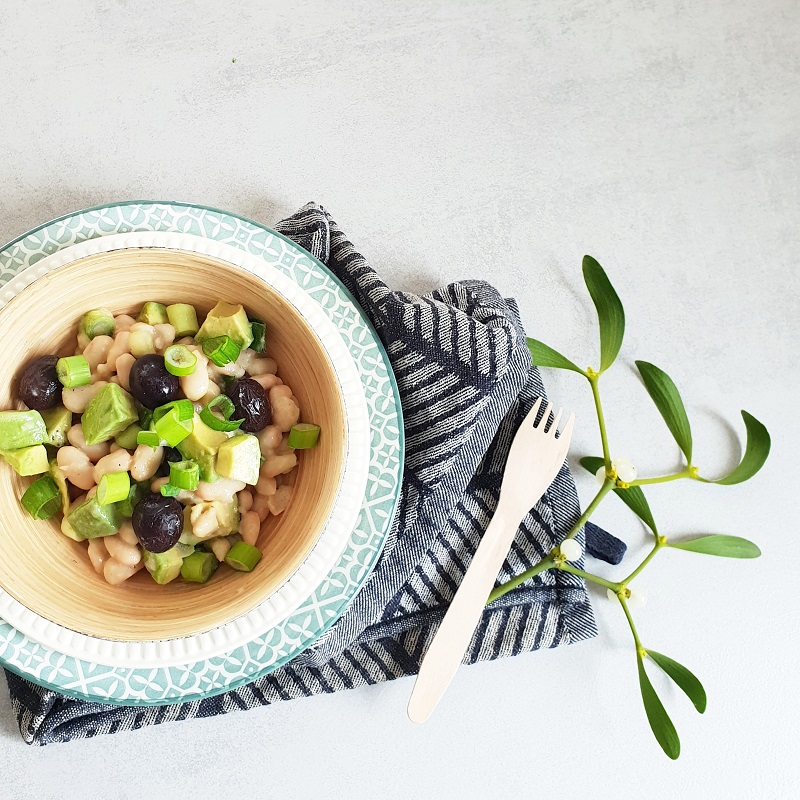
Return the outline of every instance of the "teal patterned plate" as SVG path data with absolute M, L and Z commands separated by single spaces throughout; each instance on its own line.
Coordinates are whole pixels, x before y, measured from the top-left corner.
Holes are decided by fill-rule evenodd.
M 287 663 L 311 645 L 331 627 L 365 583 L 378 558 L 392 521 L 400 491 L 404 445 L 401 407 L 393 374 L 380 340 L 348 291 L 325 266 L 285 237 L 257 223 L 219 210 L 181 203 L 136 201 L 93 208 L 57 219 L 22 236 L 0 250 L 0 290 L 22 272 L 60 250 L 97 237 L 136 232 L 162 232 L 191 235 L 237 248 L 273 267 L 300 287 L 332 320 L 357 365 L 366 400 L 370 434 L 369 474 L 356 522 L 337 561 L 310 596 L 281 621 L 250 640 L 211 657 L 187 658 L 186 662 L 164 666 L 109 665 L 77 657 L 41 643 L 0 619 L 0 663 L 14 672 L 65 695 L 93 701 L 127 705 L 156 705 L 200 699 L 241 686 Z M 35 278 L 36 269 L 25 274 Z

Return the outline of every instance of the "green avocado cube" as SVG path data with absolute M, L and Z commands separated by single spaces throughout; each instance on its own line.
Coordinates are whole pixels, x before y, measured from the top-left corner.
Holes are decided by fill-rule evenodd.
M 253 340 L 251 325 L 246 312 L 242 306 L 220 301 L 208 314 L 203 324 L 194 339 L 199 343 L 207 339 L 227 335 L 243 349 L 249 346 Z
M 68 513 L 70 502 L 69 490 L 66 475 L 60 467 L 55 459 L 51 459 L 49 463 L 49 471 L 60 491 L 62 499 L 62 510 L 65 515 Z
M 183 562 L 182 547 L 176 546 L 164 552 L 160 553 L 153 553 L 143 549 L 143 558 L 144 566 L 151 575 L 156 583 L 161 584 L 167 584 L 179 576 Z
M 67 444 L 67 434 L 72 425 L 72 412 L 60 405 L 42 412 L 40 412 L 46 426 L 47 436 L 45 443 L 58 448 Z
M 90 402 L 82 417 L 82 426 L 85 440 L 88 445 L 94 445 L 106 441 L 123 432 L 129 425 L 138 420 L 139 416 L 134 405 L 133 398 L 123 389 L 115 383 L 107 383 Z
M 0 450 L 9 451 L 41 444 L 47 442 L 47 429 L 41 414 L 35 410 L 28 411 L 0 411 Z
M 245 482 L 247 484 L 254 485 L 258 483 L 261 460 L 261 454 L 259 441 L 255 436 L 248 434 L 240 434 L 228 439 L 220 445 L 217 457 L 217 472 L 224 477 Z
M 30 446 L 8 451 L 0 450 L 0 456 L 22 476 L 27 476 L 40 474 L 48 471 L 49 465 L 46 447 L 42 444 Z
M 183 458 L 196 461 L 199 466 L 199 474 L 201 481 L 212 482 L 217 480 L 219 476 L 216 470 L 217 453 L 221 445 L 228 440 L 225 432 L 215 431 L 206 425 L 196 413 L 193 419 L 192 433 L 176 445 Z
M 91 539 L 112 535 L 117 533 L 123 519 L 116 504 L 100 505 L 95 496 L 87 499 L 68 513 L 65 518 L 73 532 L 82 540 Z

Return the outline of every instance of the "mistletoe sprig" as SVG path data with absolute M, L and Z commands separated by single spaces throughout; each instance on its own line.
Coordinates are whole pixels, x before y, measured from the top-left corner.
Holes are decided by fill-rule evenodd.
M 621 459 L 612 459 L 599 390 L 599 379 L 614 363 L 621 347 L 625 328 L 625 317 L 622 303 L 601 265 L 591 256 L 583 258 L 583 277 L 598 314 L 600 337 L 600 364 L 598 369 L 583 368 L 539 340 L 527 339 L 534 365 L 570 370 L 583 376 L 589 383 L 595 404 L 603 456 L 581 458 L 581 466 L 596 474 L 601 483 L 600 489 L 562 542 L 543 560 L 512 580 L 495 588 L 489 598 L 491 602 L 538 574 L 553 569 L 567 572 L 604 587 L 618 600 L 633 636 L 640 688 L 647 719 L 658 743 L 670 758 L 677 759 L 680 753 L 680 741 L 675 727 L 649 679 L 645 666 L 646 660 L 656 664 L 688 697 L 700 714 L 705 711 L 707 700 L 703 685 L 691 671 L 676 661 L 642 645 L 629 607 L 630 585 L 664 548 L 731 558 L 756 558 L 762 553 L 754 543 L 741 537 L 721 534 L 702 535 L 686 540 L 674 540 L 659 532 L 642 487 L 685 479 L 720 485 L 739 484 L 751 478 L 763 467 L 770 450 L 770 437 L 766 427 L 748 412 L 741 411 L 746 431 L 745 451 L 739 465 L 724 477 L 714 479 L 702 476 L 693 462 L 693 447 L 691 427 L 682 399 L 672 379 L 660 368 L 645 361 L 635 361 L 643 383 L 685 458 L 685 466 L 677 472 L 653 477 L 638 478 L 634 466 Z M 575 538 L 604 498 L 613 491 L 642 521 L 653 535 L 654 543 L 650 552 L 632 572 L 620 581 L 612 581 L 573 566 L 572 562 L 580 558 L 582 550 Z

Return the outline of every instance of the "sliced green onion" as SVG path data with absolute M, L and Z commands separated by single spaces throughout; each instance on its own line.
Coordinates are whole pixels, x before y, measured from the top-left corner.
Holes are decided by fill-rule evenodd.
M 62 509 L 62 498 L 60 489 L 54 480 L 49 474 L 39 478 L 31 484 L 22 496 L 21 501 L 24 508 L 36 519 L 49 519 Z
M 320 431 L 320 426 L 310 423 L 299 423 L 292 426 L 287 441 L 288 446 L 295 449 L 306 449 L 313 448 L 318 442 Z
M 131 487 L 129 474 L 126 470 L 104 474 L 101 478 L 97 490 L 97 498 L 99 505 L 107 505 L 128 499 Z
M 153 418 L 153 411 L 145 407 L 142 407 L 139 412 L 139 424 L 143 430 L 149 430 L 151 426 Z
M 155 432 L 159 438 L 165 442 L 169 447 L 174 447 L 181 442 L 191 434 L 193 429 L 193 419 L 180 419 L 180 412 L 178 408 L 173 408 L 155 421 Z M 190 401 L 175 401 L 176 403 L 187 402 L 191 406 Z
M 58 359 L 56 366 L 56 371 L 58 379 L 65 388 L 74 388 L 79 386 L 88 385 L 91 381 L 91 371 L 87 359 L 82 355 L 76 355 Z
M 85 335 L 89 340 L 101 335 L 113 336 L 115 329 L 115 321 L 112 314 L 108 309 L 100 308 L 88 312 L 83 315 L 79 322 L 79 331 Z
M 199 464 L 191 459 L 177 462 L 170 462 L 169 468 L 170 472 L 169 483 L 174 486 L 191 491 L 197 489 L 199 481 Z
M 224 366 L 237 360 L 241 351 L 240 346 L 228 336 L 226 335 L 203 340 L 202 347 L 204 353 L 212 362 L 218 366 Z
M 115 443 L 120 447 L 130 450 L 134 450 L 138 443 L 137 438 L 139 433 L 142 429 L 138 423 L 133 423 L 121 433 L 115 437 Z
M 173 375 L 180 377 L 190 375 L 195 371 L 197 364 L 197 356 L 183 344 L 173 344 L 166 349 L 164 353 L 164 358 L 166 370 Z
M 197 551 L 184 558 L 181 569 L 181 575 L 185 581 L 203 583 L 207 582 L 216 570 L 218 566 L 218 561 L 213 553 L 201 551 Z
M 266 324 L 262 321 L 258 319 L 251 319 L 250 321 L 253 340 L 250 346 L 251 349 L 257 353 L 263 353 L 265 350 L 265 340 Z
M 166 307 L 166 311 L 170 324 L 176 329 L 176 338 L 180 339 L 187 336 L 194 336 L 199 330 L 197 315 L 195 308 L 189 304 L 173 304 Z
M 168 483 L 161 486 L 160 492 L 162 496 L 169 497 L 174 497 L 180 494 L 181 488 L 171 484 L 172 483 Z
M 138 320 L 150 325 L 163 324 L 168 323 L 168 316 L 166 306 L 160 303 L 150 301 L 145 303 L 140 312 Z
M 244 419 L 230 420 L 235 408 L 231 400 L 225 395 L 221 394 L 211 400 L 200 412 L 200 418 L 211 430 L 228 432 L 236 430 L 240 427 Z M 222 419 L 213 413 L 215 409 L 219 409 L 223 417 Z
M 161 439 L 158 433 L 151 431 L 143 430 L 138 432 L 137 437 L 137 445 L 147 445 L 155 449 L 161 445 Z
M 153 412 L 153 421 L 157 423 L 162 418 L 168 413 L 174 411 L 176 412 L 178 420 L 183 421 L 192 419 L 194 415 L 194 407 L 191 401 L 187 399 L 181 399 L 163 405 L 156 408 Z
M 262 553 L 258 548 L 243 542 L 237 542 L 230 550 L 226 556 L 225 561 L 232 569 L 243 572 L 251 572 L 262 557 Z

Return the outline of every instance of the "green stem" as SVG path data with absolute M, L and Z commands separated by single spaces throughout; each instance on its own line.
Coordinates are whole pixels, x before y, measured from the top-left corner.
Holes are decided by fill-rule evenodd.
M 604 462 L 607 471 L 611 469 L 611 460 L 604 415 L 600 398 L 598 386 L 599 374 L 590 371 L 587 375 L 592 391 L 601 438 Z
M 554 567 L 556 562 L 552 556 L 548 556 L 538 564 L 530 568 L 518 576 L 503 584 L 495 588 L 490 594 L 487 601 L 487 605 L 502 596 L 511 591 L 526 581 L 535 576 Z
M 637 479 L 629 483 L 630 486 L 637 486 L 664 483 L 676 480 L 693 477 L 691 467 L 688 467 L 678 473 L 650 478 Z
M 637 648 L 640 653 L 645 653 L 644 647 L 642 645 L 640 640 L 634 623 L 628 607 L 626 599 L 619 594 L 617 596 L 625 614 Z
M 598 576 L 588 573 L 565 562 L 556 565 L 556 569 L 572 574 L 616 592 L 620 590 L 622 584 L 609 581 Z
M 647 565 L 654 557 L 656 554 L 664 545 L 661 540 L 657 540 L 652 550 L 629 576 L 622 581 L 622 584 L 626 585 L 632 581 Z
M 614 487 L 615 483 L 613 480 L 606 478 L 597 494 L 587 507 L 565 538 L 566 539 L 574 538 L 578 534 L 602 500 Z

